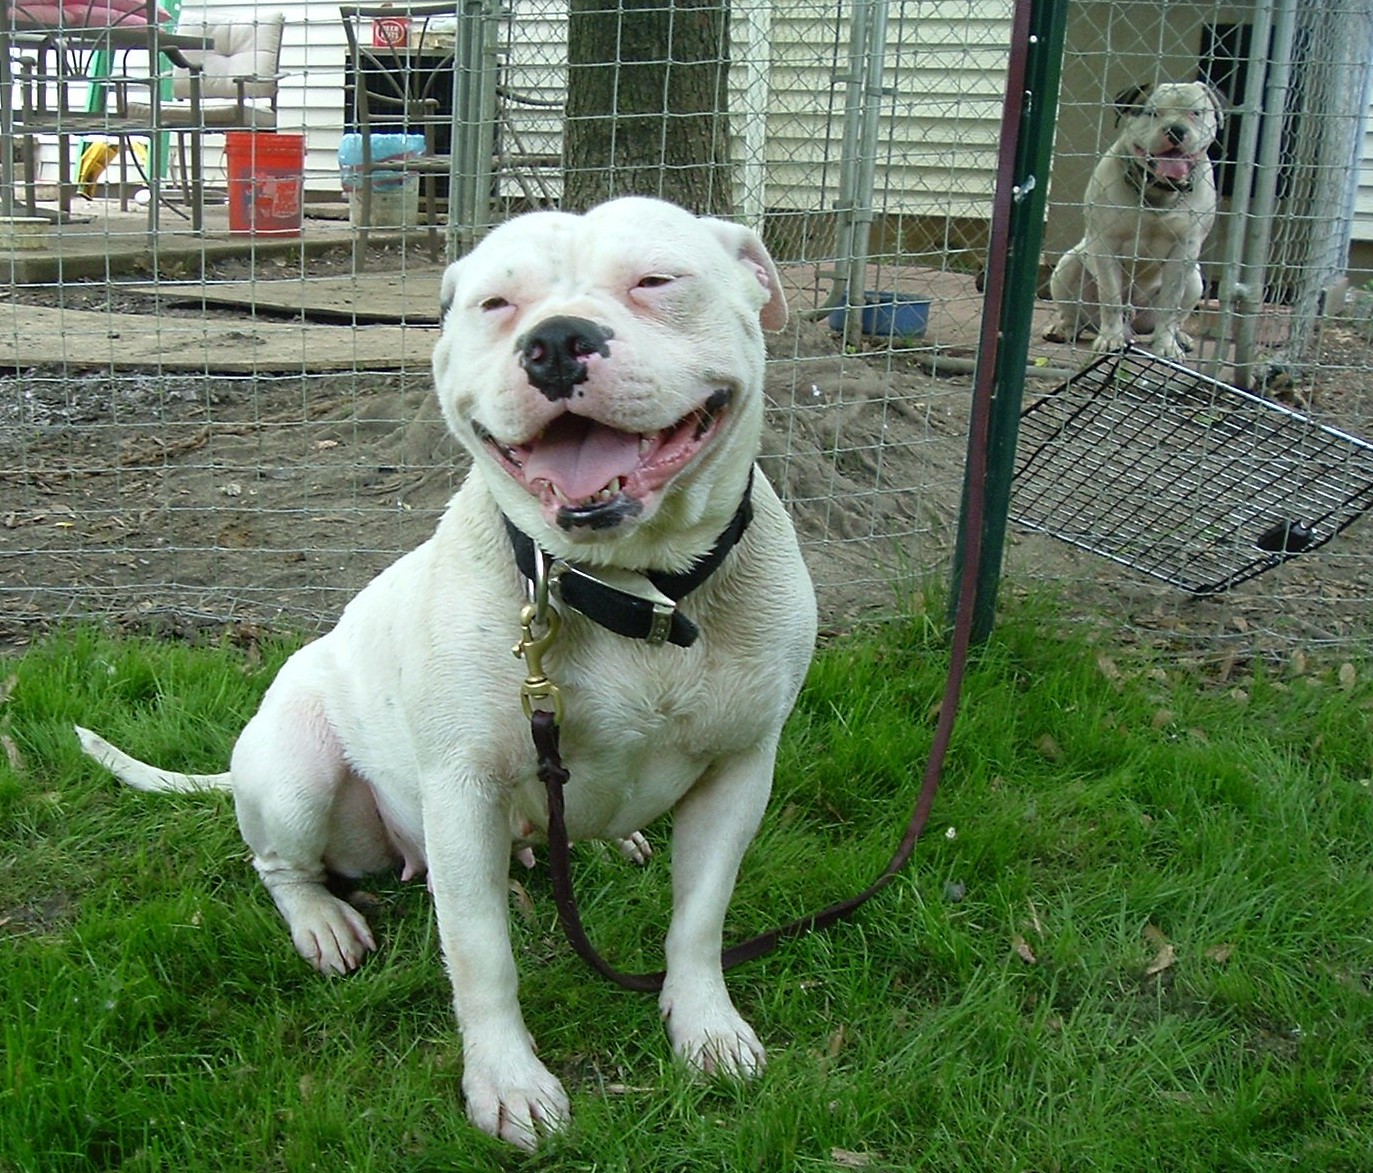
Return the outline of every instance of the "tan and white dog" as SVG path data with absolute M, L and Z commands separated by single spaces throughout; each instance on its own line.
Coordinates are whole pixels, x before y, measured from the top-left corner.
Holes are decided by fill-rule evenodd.
M 1208 150 L 1218 134 L 1223 113 L 1217 92 L 1205 82 L 1188 82 L 1136 87 L 1119 95 L 1115 102 L 1121 133 L 1096 166 L 1085 193 L 1085 237 L 1060 259 L 1049 282 L 1059 316 L 1043 335 L 1050 342 L 1074 341 L 1087 327 L 1098 331 L 1092 349 L 1103 352 L 1121 349 L 1138 333 L 1154 332 L 1150 348 L 1162 357 L 1180 358 L 1193 346 L 1182 326 L 1204 292 L 1198 257 L 1215 220 L 1216 190 Z
M 85 750 L 135 788 L 157 791 L 231 787 L 241 832 L 302 956 L 323 973 L 351 972 L 377 944 L 362 914 L 325 887 L 328 872 L 354 876 L 395 867 L 429 879 L 464 1050 L 463 1092 L 476 1126 L 527 1149 L 568 1119 L 568 1095 L 537 1056 L 521 1015 L 507 919 L 509 858 L 543 835 L 547 810 L 519 692 L 526 668 L 510 654 L 536 562 L 551 577 L 562 628 L 542 659 L 562 695 L 567 824 L 572 837 L 617 839 L 630 855 L 647 851 L 638 830 L 672 809 L 673 906 L 660 1007 L 674 1051 L 698 1070 L 747 1075 L 763 1067 L 764 1049 L 727 994 L 720 963 L 723 922 L 740 863 L 765 811 L 780 732 L 804 678 L 817 630 L 813 592 L 788 516 L 755 462 L 763 416 L 764 328 L 780 329 L 788 316 L 775 267 L 755 232 L 653 200 L 628 197 L 579 215 L 536 212 L 501 225 L 443 276 L 444 325 L 432 365 L 446 421 L 472 454 L 473 468 L 430 539 L 365 586 L 329 633 L 290 657 L 237 741 L 227 775 L 186 776 L 143 765 L 87 730 L 77 730 Z

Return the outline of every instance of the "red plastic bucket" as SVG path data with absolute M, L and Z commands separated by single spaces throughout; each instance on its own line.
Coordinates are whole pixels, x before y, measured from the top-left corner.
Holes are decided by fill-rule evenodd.
M 228 131 L 225 136 L 228 190 L 229 229 L 231 233 L 280 236 L 298 236 L 302 231 L 305 135 L 250 131 Z

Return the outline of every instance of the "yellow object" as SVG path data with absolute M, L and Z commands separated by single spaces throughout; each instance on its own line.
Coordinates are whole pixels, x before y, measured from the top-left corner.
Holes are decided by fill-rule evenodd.
M 89 143 L 82 152 L 78 165 L 77 179 L 79 195 L 89 199 L 94 197 L 97 183 L 109 165 L 119 154 L 120 148 L 118 142 L 99 141 Z M 148 150 L 147 145 L 141 141 L 131 140 L 129 145 L 141 168 L 146 169 Z

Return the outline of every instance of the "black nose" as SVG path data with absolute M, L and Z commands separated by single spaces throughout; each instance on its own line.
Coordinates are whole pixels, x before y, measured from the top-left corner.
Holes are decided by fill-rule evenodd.
M 1187 128 L 1175 125 L 1167 128 L 1165 133 L 1169 141 L 1175 146 L 1180 146 L 1186 141 L 1187 135 Z
M 611 332 L 586 319 L 572 316 L 554 316 L 541 322 L 519 340 L 520 363 L 526 371 L 531 384 L 551 401 L 567 398 L 573 393 L 573 388 L 588 378 L 586 359 L 592 354 L 609 355 L 608 341 L 613 336 Z

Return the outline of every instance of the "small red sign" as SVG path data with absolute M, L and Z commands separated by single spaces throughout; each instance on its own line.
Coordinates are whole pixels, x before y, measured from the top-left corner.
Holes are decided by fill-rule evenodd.
M 374 19 L 372 26 L 372 43 L 374 47 L 393 48 L 400 48 L 408 46 L 409 32 L 409 19 L 405 17 L 385 17 Z

